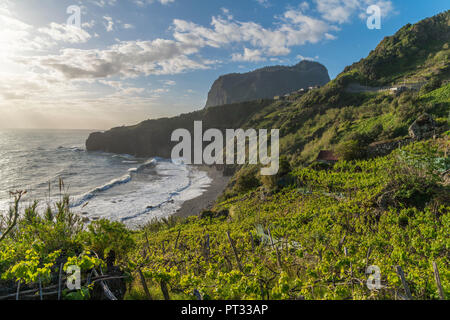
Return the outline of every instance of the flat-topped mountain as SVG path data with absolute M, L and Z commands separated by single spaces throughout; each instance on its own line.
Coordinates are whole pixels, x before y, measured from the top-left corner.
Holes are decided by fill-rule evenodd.
M 254 100 L 259 99 L 270 99 L 276 96 L 285 95 L 301 88 L 307 88 L 311 86 L 321 86 L 329 82 L 330 79 L 327 68 L 320 63 L 304 60 L 294 66 L 279 66 L 267 67 L 243 74 L 237 73 L 230 74 L 219 77 L 213 84 L 208 96 L 206 107 L 215 106 Z

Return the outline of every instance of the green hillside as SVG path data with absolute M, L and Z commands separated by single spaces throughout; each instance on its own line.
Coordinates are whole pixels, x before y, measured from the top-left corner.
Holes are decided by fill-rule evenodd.
M 405 81 L 426 81 L 432 77 L 444 78 L 449 76 L 450 69 L 448 63 L 450 50 L 449 46 L 450 36 L 450 10 L 420 22 L 413 25 L 409 24 L 400 29 L 395 35 L 386 38 L 371 52 L 367 58 L 346 68 L 343 72 L 356 72 L 359 76 L 379 84 L 388 84 Z
M 282 165 L 277 176 L 261 177 L 257 166 L 238 166 L 228 188 L 211 210 L 183 220 L 169 219 L 151 223 L 137 231 L 129 231 L 121 224 L 103 220 L 95 221 L 84 230 L 82 221 L 70 212 L 67 197 L 57 209 L 37 214 L 35 205 L 19 215 L 13 208 L 6 220 L 0 221 L 0 297 L 15 290 L 17 281 L 32 287 L 40 279 L 47 284 L 53 283 L 61 265 L 79 264 L 85 277 L 94 266 L 109 270 L 119 267 L 126 278 L 126 299 L 197 299 L 198 294 L 205 299 L 440 299 L 442 294 L 448 299 L 450 292 L 449 250 L 450 246 L 450 179 L 449 138 L 450 86 L 448 82 L 448 61 L 449 11 L 412 25 L 404 26 L 396 35 L 387 38 L 366 58 L 350 67 L 324 87 L 280 101 L 262 101 L 246 104 L 239 125 L 245 128 L 280 128 Z M 347 89 L 351 82 L 375 86 L 396 84 L 400 81 L 425 82 L 419 90 L 409 90 L 396 94 L 386 91 L 351 93 Z M 207 109 L 201 112 L 164 120 L 172 126 L 189 119 L 202 118 L 208 113 L 213 124 L 229 109 Z M 113 129 L 108 135 L 108 141 L 114 141 L 116 131 L 127 146 L 128 137 L 139 139 L 138 134 L 157 122 L 150 121 L 139 127 Z M 432 134 L 416 141 L 408 137 L 411 124 L 433 118 Z M 334 150 L 342 159 L 334 165 L 314 161 L 320 150 Z M 378 266 L 382 285 L 375 290 L 367 288 L 368 266 Z M 64 293 L 65 299 L 87 299 L 95 296 L 95 290 L 84 284 L 82 290 Z M 372 154 L 374 144 L 396 144 L 395 150 L 382 155 Z M 440 273 L 442 293 L 436 285 L 433 264 Z M 407 289 L 399 276 L 399 266 L 404 273 Z M 226 121 L 235 121 L 231 114 Z M 14 194 L 19 204 L 20 194 Z M 238 104 L 230 108 L 240 109 Z

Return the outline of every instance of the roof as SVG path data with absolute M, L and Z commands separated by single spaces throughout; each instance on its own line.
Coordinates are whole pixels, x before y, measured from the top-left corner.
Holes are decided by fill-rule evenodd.
M 332 151 L 328 150 L 324 150 L 320 151 L 318 156 L 316 160 L 317 161 L 338 161 L 339 159 L 337 155 Z

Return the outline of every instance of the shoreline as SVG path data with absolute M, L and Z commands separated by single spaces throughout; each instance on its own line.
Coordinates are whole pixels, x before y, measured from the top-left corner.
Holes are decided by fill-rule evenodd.
M 209 166 L 203 165 L 201 166 L 196 166 L 197 170 L 206 172 L 208 176 L 212 181 L 210 185 L 203 194 L 193 199 L 183 202 L 181 208 L 176 211 L 172 216 L 178 218 L 186 218 L 192 216 L 196 216 L 200 214 L 203 210 L 211 209 L 215 203 L 217 199 L 225 190 L 231 178 L 223 175 L 223 171 L 218 170 L 213 166 Z

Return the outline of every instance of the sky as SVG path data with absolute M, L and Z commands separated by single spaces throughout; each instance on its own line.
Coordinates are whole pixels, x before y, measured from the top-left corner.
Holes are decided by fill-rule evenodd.
M 328 68 L 331 78 L 336 77 L 345 67 L 367 56 L 385 36 L 392 35 L 406 23 L 414 23 L 449 9 L 449 0 L 314 0 L 300 1 L 278 0 L 50 0 L 0 0 L 0 128 L 103 129 L 125 125 L 131 125 L 147 119 L 167 117 L 202 109 L 206 102 L 208 92 L 214 80 L 223 74 L 235 72 L 243 73 L 268 65 L 294 65 L 304 59 L 320 62 Z M 370 5 L 377 5 L 381 10 L 381 29 L 368 29 L 367 22 L 370 15 L 367 10 Z

